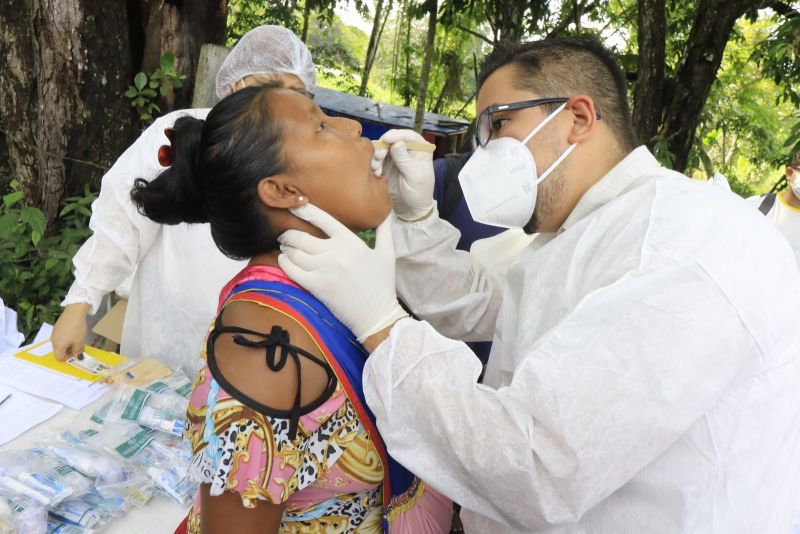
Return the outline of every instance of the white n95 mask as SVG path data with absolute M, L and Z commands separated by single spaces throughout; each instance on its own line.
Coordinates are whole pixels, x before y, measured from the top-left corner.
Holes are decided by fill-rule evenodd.
M 478 222 L 489 225 L 507 228 L 523 228 L 530 220 L 534 210 L 537 196 L 537 186 L 568 156 L 577 144 L 570 145 L 542 175 L 538 177 L 536 164 L 531 152 L 526 145 L 529 140 L 566 107 L 565 102 L 537 126 L 522 141 L 509 137 L 502 137 L 491 140 L 483 147 L 478 147 L 459 173 L 459 179 L 465 199 L 473 219 Z
M 796 198 L 800 201 L 800 177 L 797 170 L 792 169 L 794 179 L 790 184 L 791 189 Z

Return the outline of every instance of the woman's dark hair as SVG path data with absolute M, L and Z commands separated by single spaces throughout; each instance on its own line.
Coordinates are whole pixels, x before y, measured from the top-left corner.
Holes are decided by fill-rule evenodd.
M 268 101 L 269 93 L 279 87 L 274 84 L 244 88 L 226 97 L 210 111 L 205 121 L 187 116 L 180 118 L 175 122 L 171 136 L 172 165 L 149 182 L 141 178 L 136 180 L 130 197 L 142 214 L 159 223 L 168 224 L 209 222 L 212 236 L 217 246 L 226 256 L 240 260 L 277 249 L 277 236 L 266 218 L 264 208 L 258 197 L 257 186 L 262 179 L 286 171 L 286 163 L 282 153 L 282 131 L 278 121 L 272 116 Z

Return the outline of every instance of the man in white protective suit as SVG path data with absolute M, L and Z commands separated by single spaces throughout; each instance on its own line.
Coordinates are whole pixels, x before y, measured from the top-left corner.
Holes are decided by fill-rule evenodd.
M 103 296 L 113 291 L 134 273 L 123 329 L 120 352 L 125 355 L 156 358 L 175 368 L 182 368 L 190 377 L 198 359 L 205 331 L 215 313 L 220 290 L 246 263 L 226 258 L 213 243 L 208 224 L 162 226 L 141 215 L 129 199 L 135 178 L 152 179 L 168 165 L 169 161 L 159 161 L 159 148 L 170 144 L 165 132 L 184 114 L 204 119 L 210 109 L 188 109 L 173 112 L 158 118 L 116 162 L 103 178 L 98 199 L 93 203 L 90 224 L 93 234 L 74 257 L 75 280 L 62 304 L 66 308 L 54 326 L 52 340 L 57 357 L 65 359 L 82 351 L 87 331 L 87 315 L 96 312 Z M 316 79 L 313 61 L 307 47 L 289 30 L 279 26 L 266 25 L 255 28 L 244 35 L 225 59 L 216 77 L 216 93 L 221 98 L 242 87 L 265 82 L 277 82 L 302 91 L 313 91 Z
M 484 61 L 477 100 L 479 148 L 461 172 L 460 180 L 470 208 L 477 220 L 543 232 L 515 261 L 502 284 L 453 247 L 459 235 L 432 210 L 430 157 L 403 146 L 417 136 L 408 132 L 388 132 L 383 139 L 392 145 L 383 172 L 396 183 L 395 214 L 378 229 L 375 249 L 368 248 L 332 218 L 309 204 L 296 211 L 331 237 L 321 240 L 294 230 L 282 235 L 281 265 L 290 276 L 321 298 L 371 351 L 364 373 L 364 392 L 391 455 L 461 506 L 465 529 L 472 534 L 533 532 L 610 534 L 631 533 L 783 533 L 789 530 L 800 478 L 800 333 L 794 313 L 800 300 L 800 278 L 791 249 L 777 230 L 740 198 L 662 167 L 645 147 L 637 147 L 628 110 L 624 77 L 609 52 L 593 42 L 558 39 L 497 47 Z M 495 337 L 483 384 L 476 384 L 481 365 L 460 340 L 486 340 Z M 395 253 L 398 293 L 423 321 L 404 317 L 395 292 Z

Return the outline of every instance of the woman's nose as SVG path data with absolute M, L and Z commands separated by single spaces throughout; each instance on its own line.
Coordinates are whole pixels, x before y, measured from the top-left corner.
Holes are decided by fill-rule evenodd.
M 335 117 L 328 119 L 335 121 L 336 125 L 344 131 L 345 131 L 350 135 L 357 138 L 361 137 L 362 129 L 360 122 L 350 119 L 342 117 Z

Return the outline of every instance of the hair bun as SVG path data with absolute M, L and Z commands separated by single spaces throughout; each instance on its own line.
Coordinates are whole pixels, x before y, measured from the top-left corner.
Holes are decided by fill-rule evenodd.
M 204 223 L 209 221 L 201 181 L 197 175 L 197 162 L 201 144 L 204 121 L 190 116 L 183 116 L 178 119 L 172 128 L 164 129 L 171 144 L 161 146 L 158 150 L 158 158 L 160 165 L 169 167 L 150 182 L 142 178 L 136 179 L 131 194 L 131 199 L 141 213 L 156 222 L 164 224 L 193 223 Z

